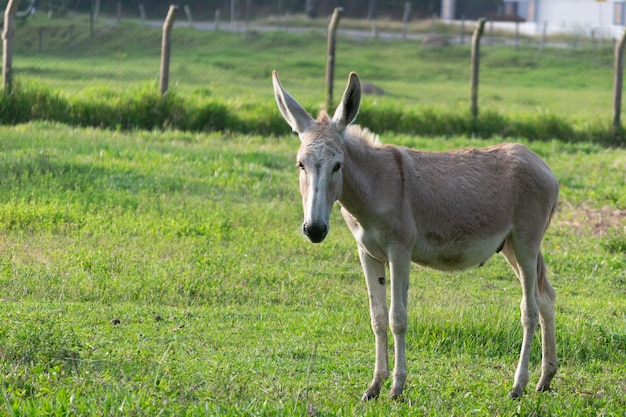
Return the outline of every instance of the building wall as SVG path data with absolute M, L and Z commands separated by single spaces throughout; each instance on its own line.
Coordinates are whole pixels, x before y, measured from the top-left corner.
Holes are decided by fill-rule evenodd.
M 513 10 L 519 16 L 525 19 L 525 23 L 520 25 L 521 30 L 526 33 L 535 34 L 545 30 L 550 33 L 578 33 L 582 32 L 589 33 L 594 32 L 597 36 L 612 37 L 620 37 L 626 23 L 626 0 L 606 0 L 601 2 L 593 0 L 503 0 L 504 4 L 502 10 L 503 14 L 510 14 Z M 442 20 L 455 20 L 461 17 L 453 14 L 459 8 L 457 3 L 465 0 L 442 0 Z M 497 25 L 505 28 L 511 25 L 503 22 Z
M 537 7 L 537 22 L 548 21 L 548 25 L 554 25 L 574 29 L 586 29 L 603 27 L 613 24 L 613 13 L 614 5 L 612 0 L 601 2 L 590 0 L 538 0 L 536 5 Z
M 497 15 L 501 10 L 501 1 L 495 0 L 441 0 L 441 17 L 445 20 L 458 20 L 464 18 L 472 20 L 493 15 Z

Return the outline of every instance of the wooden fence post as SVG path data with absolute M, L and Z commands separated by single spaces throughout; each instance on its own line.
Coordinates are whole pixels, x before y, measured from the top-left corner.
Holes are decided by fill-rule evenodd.
M 377 21 L 375 18 L 370 20 L 371 26 L 371 32 L 372 36 L 374 39 L 378 39 L 378 30 Z
M 479 62 L 480 58 L 479 54 L 480 42 L 483 33 L 486 19 L 481 17 L 478 21 L 472 37 L 471 62 L 471 112 L 473 117 L 477 119 L 478 113 L 478 95 L 479 73 Z
M 188 24 L 191 27 L 193 24 L 193 19 L 192 12 L 190 6 L 186 5 L 185 4 L 184 9 L 187 18 Z
M 404 6 L 402 26 L 402 41 L 406 40 L 407 36 L 408 27 L 408 23 L 411 17 L 412 8 L 411 7 L 411 3 L 407 1 Z
M 221 11 L 219 8 L 215 10 L 215 15 L 214 30 L 217 31 L 219 30 L 219 26 Z
M 2 65 L 2 88 L 5 94 L 10 94 L 12 91 L 12 65 L 13 45 L 13 41 L 15 33 L 14 22 L 14 17 L 18 6 L 19 0 L 9 0 L 9 1 L 5 10 L 4 19 L 4 25 L 2 35 L 3 44 Z
M 334 70 L 336 35 L 337 28 L 340 18 L 341 12 L 344 10 L 340 7 L 335 8 L 330 21 L 328 31 L 327 51 L 328 51 L 327 57 L 326 76 L 326 110 L 330 112 L 333 106 L 333 92 Z
M 614 50 L 614 71 L 613 94 L 613 127 L 615 131 L 618 131 L 621 125 L 620 119 L 621 115 L 622 88 L 623 82 L 623 58 L 626 41 L 626 30 L 624 30 Z
M 163 26 L 162 45 L 161 57 L 160 78 L 160 94 L 163 95 L 167 92 L 169 80 L 169 68 L 171 45 L 171 32 L 176 16 L 176 14 L 179 6 L 171 5 Z

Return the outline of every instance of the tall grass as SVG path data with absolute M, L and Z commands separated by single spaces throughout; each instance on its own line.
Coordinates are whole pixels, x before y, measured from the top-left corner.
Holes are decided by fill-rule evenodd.
M 280 135 L 288 133 L 288 129 L 277 112 L 273 102 L 260 103 L 256 102 L 244 105 L 217 98 L 200 99 L 180 95 L 174 88 L 164 96 L 159 95 L 153 85 L 146 84 L 120 94 L 104 88 L 87 90 L 83 95 L 68 98 L 44 85 L 18 83 L 12 94 L 0 96 L 0 123 L 9 124 L 20 123 L 32 120 L 56 121 L 76 126 L 129 130 L 174 129 L 197 132 L 227 131 L 248 134 Z M 362 107 L 359 118 L 360 123 L 375 132 L 435 136 L 450 136 L 467 134 L 479 137 L 526 138 L 536 140 L 558 139 L 569 142 L 589 141 L 617 145 L 623 143 L 623 130 L 616 131 L 599 123 L 587 123 L 576 124 L 552 114 L 540 113 L 524 116 L 503 114 L 498 112 L 483 112 L 477 119 L 465 112 L 458 113 L 426 107 L 414 108 L 405 108 L 390 104 L 378 104 L 365 101 Z

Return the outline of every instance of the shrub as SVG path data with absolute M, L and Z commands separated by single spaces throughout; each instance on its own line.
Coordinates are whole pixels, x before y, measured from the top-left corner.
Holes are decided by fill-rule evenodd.
M 215 101 L 208 102 L 199 104 L 191 110 L 189 111 L 188 118 L 185 127 L 186 130 L 197 131 L 223 131 L 233 124 L 235 124 L 233 117 L 230 113 L 228 108 L 225 104 Z

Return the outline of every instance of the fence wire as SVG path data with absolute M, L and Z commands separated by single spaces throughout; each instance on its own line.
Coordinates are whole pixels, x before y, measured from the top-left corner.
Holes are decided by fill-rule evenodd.
M 615 39 L 581 32 L 562 36 L 523 35 L 513 30 L 496 29 L 488 23 L 482 40 L 479 97 L 480 111 L 536 113 L 541 112 L 577 119 L 609 121 L 612 115 L 613 54 Z M 126 91 L 133 86 L 145 85 L 148 89 L 158 84 L 160 61 L 160 34 L 153 29 L 162 27 L 164 21 L 127 13 L 122 16 L 101 15 L 96 22 L 89 22 L 89 16 L 68 16 L 77 21 L 76 25 L 58 26 L 42 12 L 16 24 L 15 75 L 20 79 L 35 79 L 71 95 L 79 91 L 95 94 L 113 94 L 99 87 L 104 83 L 113 91 Z M 430 106 L 447 109 L 469 108 L 470 41 L 475 22 L 457 22 L 449 25 L 434 19 L 403 26 L 398 22 L 351 22 L 339 24 L 339 44 L 343 40 L 362 54 L 375 56 L 387 42 L 401 42 L 420 52 L 396 58 L 400 60 L 415 60 L 417 68 L 424 68 L 432 59 L 430 74 L 411 73 L 386 75 L 377 61 L 342 62 L 341 50 L 337 59 L 336 91 L 341 91 L 347 71 L 356 70 L 362 77 L 366 94 L 373 100 L 389 100 L 400 106 Z M 269 78 L 272 69 L 289 59 L 288 50 L 282 47 L 263 66 L 251 61 L 252 68 L 237 68 L 235 57 L 250 53 L 249 46 L 262 33 L 301 33 L 302 37 L 325 36 L 325 25 L 305 26 L 306 19 L 294 16 L 257 20 L 248 19 L 232 20 L 227 16 L 199 19 L 180 8 L 174 30 L 169 85 L 182 91 L 246 101 L 255 83 L 264 98 L 271 99 Z M 324 49 L 310 51 L 316 56 L 314 66 L 320 81 L 304 94 L 314 95 L 320 103 L 323 99 L 323 70 L 326 58 Z M 196 45 L 177 45 L 176 32 L 182 30 L 205 32 L 213 37 Z M 79 46 L 92 41 L 115 42 L 100 53 L 97 47 L 86 51 Z M 145 51 L 127 47 L 122 40 L 134 38 L 133 44 L 145 45 Z M 72 60 L 71 68 L 58 64 L 51 57 Z M 310 75 L 312 68 L 303 62 L 302 72 Z M 415 89 L 407 91 L 404 83 L 415 81 Z M 156 12 L 149 10 L 147 16 L 153 16 Z

